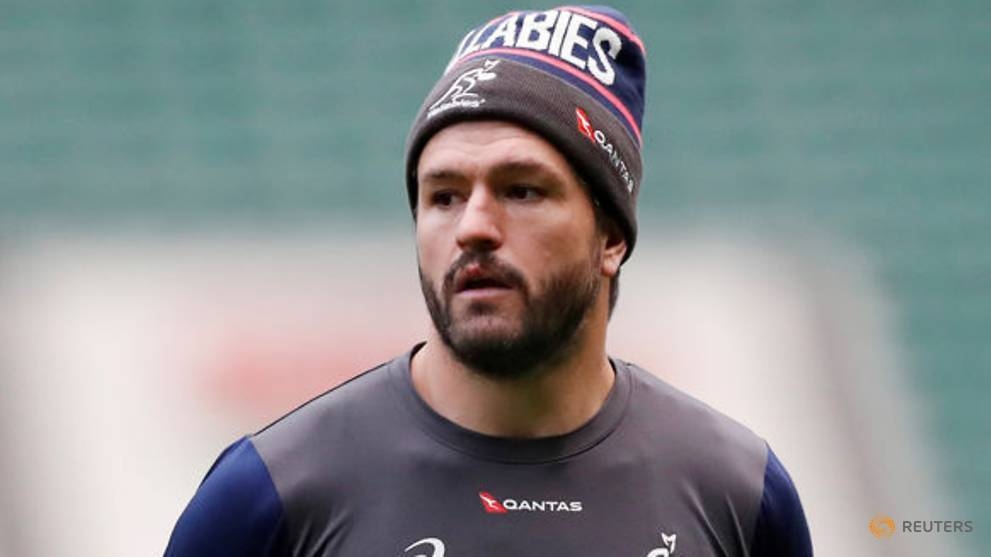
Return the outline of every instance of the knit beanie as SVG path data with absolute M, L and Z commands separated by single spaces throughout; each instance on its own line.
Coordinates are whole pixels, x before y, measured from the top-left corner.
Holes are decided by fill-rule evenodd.
M 441 129 L 458 122 L 473 120 L 502 120 L 512 122 L 539 134 L 565 156 L 579 177 L 590 187 L 592 197 L 620 226 L 628 243 L 624 261 L 631 254 L 637 234 L 636 203 L 642 176 L 641 125 L 644 106 L 645 52 L 642 42 L 619 11 L 604 6 L 565 7 L 542 11 L 515 11 L 498 17 L 468 32 L 458 45 L 449 64 L 419 110 L 407 141 L 406 177 L 410 208 L 416 210 L 418 160 L 428 140 Z

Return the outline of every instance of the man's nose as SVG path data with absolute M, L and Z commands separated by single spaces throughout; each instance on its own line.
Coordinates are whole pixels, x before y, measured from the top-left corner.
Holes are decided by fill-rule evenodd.
M 476 186 L 472 190 L 459 219 L 456 232 L 456 239 L 458 246 L 464 250 L 476 250 L 491 251 L 497 249 L 503 242 L 503 209 L 497 199 L 489 189 L 481 186 Z

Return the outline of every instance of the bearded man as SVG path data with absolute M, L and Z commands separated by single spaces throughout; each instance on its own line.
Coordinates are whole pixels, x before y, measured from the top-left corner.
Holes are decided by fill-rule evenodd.
M 803 510 L 791 479 L 763 438 L 631 363 L 606 355 L 607 325 L 617 298 L 620 268 L 632 252 L 637 235 L 635 204 L 641 185 L 640 127 L 644 104 L 644 46 L 621 13 L 605 7 L 565 7 L 546 11 L 510 12 L 468 32 L 415 119 L 407 145 L 407 187 L 415 224 L 420 281 L 433 326 L 425 342 L 307 403 L 265 429 L 236 442 L 220 456 L 178 522 L 166 553 L 175 556 L 259 555 L 366 557 L 370 555 L 445 556 L 810 556 L 812 550 Z

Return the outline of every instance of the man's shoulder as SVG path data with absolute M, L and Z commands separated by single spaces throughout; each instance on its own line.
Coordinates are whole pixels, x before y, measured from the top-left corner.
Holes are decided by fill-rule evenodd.
M 766 441 L 742 423 L 689 394 L 678 389 L 654 374 L 634 364 L 623 362 L 631 372 L 634 391 L 631 412 L 643 430 L 649 432 L 646 442 L 654 444 L 654 448 L 674 466 L 692 474 L 701 475 L 700 481 L 740 485 L 745 484 L 748 490 L 761 491 L 763 480 L 763 472 L 767 462 L 768 450 Z
M 763 445 L 764 441 L 754 432 L 742 423 L 695 397 L 673 386 L 658 376 L 633 363 L 623 362 L 631 372 L 635 390 L 639 396 L 642 410 L 691 435 L 712 436 L 724 437 L 728 440 L 736 440 L 749 444 Z
M 323 442 L 338 441 L 337 437 L 352 438 L 358 434 L 381 425 L 395 407 L 395 387 L 391 384 L 393 379 L 391 367 L 399 362 L 401 356 L 360 372 L 350 379 L 310 399 L 249 437 L 262 457 L 269 465 L 282 454 L 299 454 L 300 450 L 313 449 Z M 332 444 L 339 449 L 339 443 Z
M 752 531 L 745 539 L 754 555 L 812 556 L 812 548 L 807 525 L 798 493 L 784 466 L 763 439 L 748 427 L 636 365 L 623 362 L 630 371 L 635 394 L 630 409 L 638 431 L 645 431 L 646 451 L 657 460 L 666 477 L 678 483 L 679 488 L 691 491 L 703 509 L 717 519 L 721 513 L 730 512 L 741 524 L 752 525 Z
M 352 494 L 353 486 L 361 480 L 361 475 L 380 471 L 383 462 L 388 462 L 389 450 L 410 437 L 410 420 L 404 418 L 406 411 L 401 408 L 399 393 L 400 373 L 408 354 L 374 367 L 312 399 L 249 437 L 289 515 L 307 515 L 329 512 L 328 502 L 334 500 L 339 502 Z
M 287 532 L 287 520 L 313 512 L 325 517 L 330 496 L 345 493 L 353 475 L 377 459 L 361 448 L 375 445 L 384 437 L 383 430 L 398 437 L 404 435 L 403 420 L 396 420 L 395 388 L 390 366 L 402 361 L 400 357 L 367 370 L 305 403 L 256 433 L 239 440 L 226 449 L 215 462 L 179 521 L 171 539 L 167 555 L 268 555 L 268 549 L 279 546 Z
M 267 470 L 248 438 L 242 438 L 228 447 L 216 460 L 177 522 L 164 555 L 169 556 L 267 555 L 284 529 L 284 508 Z

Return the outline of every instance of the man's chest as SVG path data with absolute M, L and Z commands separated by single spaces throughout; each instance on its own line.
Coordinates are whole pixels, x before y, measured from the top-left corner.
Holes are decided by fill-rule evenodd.
M 469 473 L 452 473 L 439 478 L 430 473 L 384 477 L 328 500 L 327 504 L 313 505 L 308 513 L 298 508 L 288 515 L 297 555 L 353 557 L 374 555 L 418 557 L 519 556 L 695 557 L 717 555 L 742 555 L 745 536 L 739 529 L 739 520 L 730 502 L 703 496 L 688 478 L 650 478 L 648 473 L 627 471 L 624 475 L 592 475 L 587 478 L 562 468 L 558 473 L 534 470 L 485 477 Z

